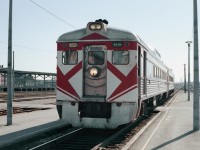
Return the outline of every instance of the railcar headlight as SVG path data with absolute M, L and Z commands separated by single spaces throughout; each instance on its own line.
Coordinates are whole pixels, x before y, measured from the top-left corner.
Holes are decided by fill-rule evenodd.
M 95 24 L 91 24 L 90 27 L 91 30 L 95 30 L 96 28 Z
M 90 30 L 101 30 L 102 28 L 102 24 L 98 23 L 93 23 L 89 25 Z
M 97 24 L 96 27 L 97 30 L 100 30 L 102 28 L 100 24 Z
M 100 72 L 99 68 L 95 67 L 92 67 L 90 70 L 90 75 L 93 77 L 98 77 L 100 73 Z

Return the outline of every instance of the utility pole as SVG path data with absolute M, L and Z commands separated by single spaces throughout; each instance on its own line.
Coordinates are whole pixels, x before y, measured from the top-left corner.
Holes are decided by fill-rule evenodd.
M 15 67 L 14 69 L 15 63 L 15 59 L 14 50 L 13 52 L 13 99 L 15 96 Z
M 184 64 L 184 93 L 186 93 L 186 64 Z
M 193 0 L 193 24 L 194 32 L 193 37 L 194 35 L 193 39 L 194 43 L 194 97 L 193 102 L 194 100 L 193 107 L 193 130 L 197 131 L 198 130 L 199 130 L 200 123 L 199 120 L 199 61 L 198 54 L 199 56 L 198 51 L 198 18 L 197 11 L 198 13 L 197 8 L 197 0 Z
M 193 42 L 191 41 L 186 41 L 185 43 L 189 44 L 188 45 L 188 101 L 190 101 L 190 44 Z
M 8 66 L 7 75 L 8 73 L 7 80 L 7 125 L 12 125 L 12 118 L 13 110 L 12 101 L 13 93 L 12 95 L 13 90 L 12 85 L 13 84 L 12 79 L 12 0 L 10 0 L 9 5 L 9 21 L 8 25 L 9 23 L 8 32 Z

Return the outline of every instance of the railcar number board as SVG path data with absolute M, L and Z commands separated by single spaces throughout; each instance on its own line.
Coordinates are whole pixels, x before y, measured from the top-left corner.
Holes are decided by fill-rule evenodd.
M 121 42 L 112 42 L 112 46 L 115 47 L 122 47 L 123 45 L 123 43 Z

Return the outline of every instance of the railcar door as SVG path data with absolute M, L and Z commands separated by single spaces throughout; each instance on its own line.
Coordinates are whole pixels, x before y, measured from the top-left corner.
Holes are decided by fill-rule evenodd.
M 138 49 L 138 73 L 139 81 L 138 79 L 139 88 L 138 86 L 139 90 L 138 89 L 139 99 L 141 95 L 146 95 L 147 93 L 147 77 L 146 79 L 147 73 L 147 52 L 139 46 Z
M 92 46 L 88 46 L 84 48 L 84 58 L 83 77 L 83 97 L 95 99 L 97 98 L 98 100 L 102 98 L 102 100 L 105 100 L 106 94 L 106 65 L 107 59 L 106 52 L 106 48 L 105 46 L 93 45 Z

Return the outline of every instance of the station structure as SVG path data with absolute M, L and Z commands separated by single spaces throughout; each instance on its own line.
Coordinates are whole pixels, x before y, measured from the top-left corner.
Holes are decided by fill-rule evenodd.
M 13 87 L 15 91 L 51 91 L 55 90 L 56 86 L 56 73 L 39 72 L 29 71 L 24 71 L 14 70 L 13 73 Z M 7 72 L 7 68 L 0 68 L 0 91 L 7 91 L 7 77 L 8 73 Z

